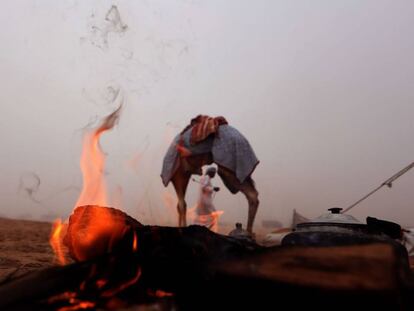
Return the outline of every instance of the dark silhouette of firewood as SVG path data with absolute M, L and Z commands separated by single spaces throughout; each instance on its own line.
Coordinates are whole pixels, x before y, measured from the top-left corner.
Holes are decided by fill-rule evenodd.
M 80 260 L 80 255 L 75 250 L 83 241 L 84 235 L 78 231 L 92 230 L 93 223 L 98 222 L 98 218 L 111 216 L 111 231 L 100 232 L 99 238 L 85 250 L 86 254 L 82 254 L 83 259 L 92 259 L 113 251 L 120 252 L 128 252 L 132 250 L 133 246 L 134 234 L 137 240 L 137 248 L 144 254 L 151 257 L 152 255 L 161 256 L 163 252 L 171 256 L 172 252 L 185 257 L 189 251 L 192 259 L 201 258 L 215 259 L 227 257 L 234 253 L 240 254 L 261 248 L 257 244 L 252 241 L 246 240 L 241 240 L 217 234 L 204 227 L 198 226 L 182 227 L 184 228 L 153 226 L 145 226 L 123 212 L 113 208 L 89 205 L 76 208 L 74 212 L 70 217 L 66 235 L 64 241 L 69 251 L 70 256 L 75 260 Z M 114 234 L 116 230 L 120 232 Z
M 15 310 L 27 310 L 29 305 L 31 310 L 37 310 L 33 305 L 34 301 L 39 302 L 55 294 L 70 291 L 78 291 L 83 280 L 93 285 L 95 278 L 105 278 L 109 280 L 108 288 L 113 287 L 132 278 L 134 274 L 139 269 L 143 271 L 138 284 L 144 284 L 145 292 L 149 289 L 161 289 L 174 292 L 184 284 L 197 284 L 208 278 L 211 272 L 208 267 L 209 263 L 238 258 L 258 251 L 262 248 L 253 242 L 243 241 L 217 234 L 202 226 L 193 226 L 182 228 L 154 226 L 144 226 L 132 219 L 124 218 L 120 212 L 114 210 L 121 221 L 125 222 L 126 229 L 122 237 L 114 245 L 110 253 L 97 254 L 92 252 L 97 257 L 92 257 L 87 261 L 79 261 L 63 267 L 55 267 L 35 272 L 6 283 L 0 287 L 0 310 L 4 310 L 8 306 L 18 305 Z M 134 235 L 138 237 L 138 250 L 134 251 L 132 247 Z M 39 310 L 43 310 L 45 306 L 40 303 Z M 100 295 L 95 290 L 91 296 Z M 86 213 L 82 209 L 77 212 Z M 91 270 L 95 271 L 91 277 Z
M 214 248 L 214 243 L 208 244 L 212 251 L 207 250 L 191 252 L 192 236 L 198 237 L 206 232 L 203 228 L 191 227 L 182 229 L 158 227 L 144 227 L 142 233 L 155 235 L 145 242 L 147 249 L 141 253 L 115 253 L 106 255 L 87 262 L 78 262 L 65 267 L 57 267 L 39 271 L 0 287 L 0 310 L 8 310 L 10 305 L 12 310 L 45 310 L 45 298 L 70 290 L 77 290 L 82 282 L 86 280 L 93 285 L 90 271 L 94 268 L 96 278 L 109 278 L 113 284 L 132 277 L 138 266 L 142 271 L 142 276 L 138 283 L 122 298 L 131 303 L 148 303 L 147 291 L 161 290 L 173 293 L 175 304 L 182 310 L 205 310 L 229 308 L 252 309 L 267 308 L 273 304 L 286 305 L 293 310 L 311 306 L 323 310 L 347 310 L 351 309 L 362 310 L 383 307 L 393 310 L 408 310 L 412 307 L 410 283 L 405 268 L 400 266 L 396 254 L 390 245 L 382 244 L 339 247 L 307 247 L 297 246 L 277 247 L 265 250 L 259 249 L 248 251 L 235 246 L 221 248 L 223 241 L 218 242 L 219 248 Z M 176 248 L 166 242 L 161 242 L 158 249 L 153 249 L 156 241 L 165 241 L 170 235 L 183 238 Z M 84 297 L 103 303 L 106 299 L 92 290 L 83 293 Z M 221 250 L 230 251 L 227 255 L 215 256 L 214 251 Z
M 66 266 L 47 269 L 29 274 L 0 286 L 0 310 L 53 310 L 56 306 L 56 295 L 70 291 L 77 295 L 95 303 L 97 308 L 104 308 L 113 296 L 133 305 L 152 302 L 156 299 L 171 299 L 179 310 L 205 310 L 229 308 L 251 309 L 276 308 L 286 303 L 294 310 L 305 307 L 316 307 L 320 310 L 342 310 L 352 308 L 358 310 L 384 306 L 391 310 L 408 310 L 413 306 L 410 299 L 411 287 L 409 271 L 391 244 L 382 244 L 339 247 L 319 247 L 285 246 L 265 249 L 252 242 L 216 234 L 203 227 L 193 226 L 182 228 L 154 226 L 144 226 L 126 218 L 119 212 L 114 211 L 127 228 L 110 252 L 101 254 L 93 253 L 95 257 Z M 151 294 L 159 291 L 172 294 L 172 298 L 158 298 Z M 138 249 L 132 248 L 134 236 L 138 237 Z M 124 290 L 121 285 L 132 280 L 137 280 Z M 102 286 L 97 286 L 100 279 L 108 281 Z
M 30 303 L 38 299 L 43 298 L 49 293 L 52 294 L 69 288 L 73 288 L 82 282 L 87 276 L 92 266 L 90 262 L 83 263 L 78 263 L 65 266 L 58 266 L 32 272 L 5 283 L 0 288 L 0 309 L 5 311 L 9 307 L 21 303 Z M 22 307 L 20 310 L 24 310 Z
M 186 310 L 192 310 L 196 305 L 198 310 L 227 309 L 238 310 L 271 310 L 280 308 L 292 310 L 302 310 L 306 309 L 327 310 L 414 310 L 414 290 L 412 276 L 405 261 L 400 259 L 400 252 L 392 244 L 378 243 L 373 244 L 327 247 L 287 246 L 275 247 L 263 252 L 235 260 L 229 260 L 224 263 L 214 264 L 215 278 L 209 282 L 201 283 L 199 287 L 188 287 L 177 295 L 180 307 Z

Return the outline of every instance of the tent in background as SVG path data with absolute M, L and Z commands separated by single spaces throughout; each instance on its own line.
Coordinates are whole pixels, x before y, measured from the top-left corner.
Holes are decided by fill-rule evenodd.
M 309 220 L 309 219 L 300 214 L 294 208 L 293 212 L 292 221 L 291 227 L 292 229 L 296 227 L 297 225 L 298 224 L 306 222 L 310 221 Z
M 283 238 L 288 234 L 295 228 L 297 224 L 309 221 L 310 220 L 299 213 L 294 209 L 293 211 L 292 218 L 291 226 L 290 227 L 278 228 L 270 233 L 266 235 L 263 241 L 263 245 L 268 246 L 273 246 L 280 245 Z

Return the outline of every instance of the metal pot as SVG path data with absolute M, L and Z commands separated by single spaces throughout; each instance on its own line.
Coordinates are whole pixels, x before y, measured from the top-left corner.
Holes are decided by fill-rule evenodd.
M 386 229 L 391 226 L 399 226 L 393 223 L 376 219 L 368 216 L 369 223 L 363 223 L 350 215 L 341 213 L 341 208 L 329 208 L 329 213 L 321 215 L 321 216 L 308 222 L 301 223 L 297 225 L 293 232 L 284 237 L 282 241 L 282 245 L 296 245 L 319 246 L 330 246 L 341 245 L 362 244 L 376 242 L 382 242 L 397 243 L 391 237 Z

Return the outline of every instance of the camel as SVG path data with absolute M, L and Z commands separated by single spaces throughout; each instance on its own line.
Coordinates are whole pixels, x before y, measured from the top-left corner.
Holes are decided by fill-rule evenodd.
M 178 135 L 172 143 L 164 158 L 163 169 L 161 176 L 166 187 L 171 180 L 174 187 L 178 200 L 177 206 L 178 216 L 178 226 L 183 227 L 187 225 L 186 217 L 187 205 L 185 198 L 187 188 L 192 175 L 202 175 L 202 167 L 206 165 L 217 164 L 217 172 L 227 189 L 233 194 L 241 192 L 245 195 L 248 205 L 247 231 L 253 235 L 253 226 L 259 203 L 258 195 L 259 195 L 251 175 L 255 168 L 259 162 L 256 157 L 246 138 L 237 130 L 226 123 L 217 127 L 216 132 L 209 135 L 201 142 L 196 145 L 191 146 L 190 140 L 194 121 L 201 116 L 198 116 Z

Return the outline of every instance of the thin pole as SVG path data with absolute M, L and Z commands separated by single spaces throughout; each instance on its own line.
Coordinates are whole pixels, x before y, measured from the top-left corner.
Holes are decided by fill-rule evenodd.
M 361 202 L 363 201 L 376 192 L 386 184 L 383 184 L 381 185 L 357 201 L 348 207 L 344 210 L 341 212 L 344 213 L 348 211 L 352 208 L 357 205 Z
M 398 172 L 385 181 L 379 186 L 357 201 L 341 212 L 344 213 L 348 211 L 352 208 L 360 203 L 376 192 L 384 186 L 388 186 L 390 188 L 392 187 L 392 183 L 397 179 L 414 167 L 414 162 L 409 165 Z

